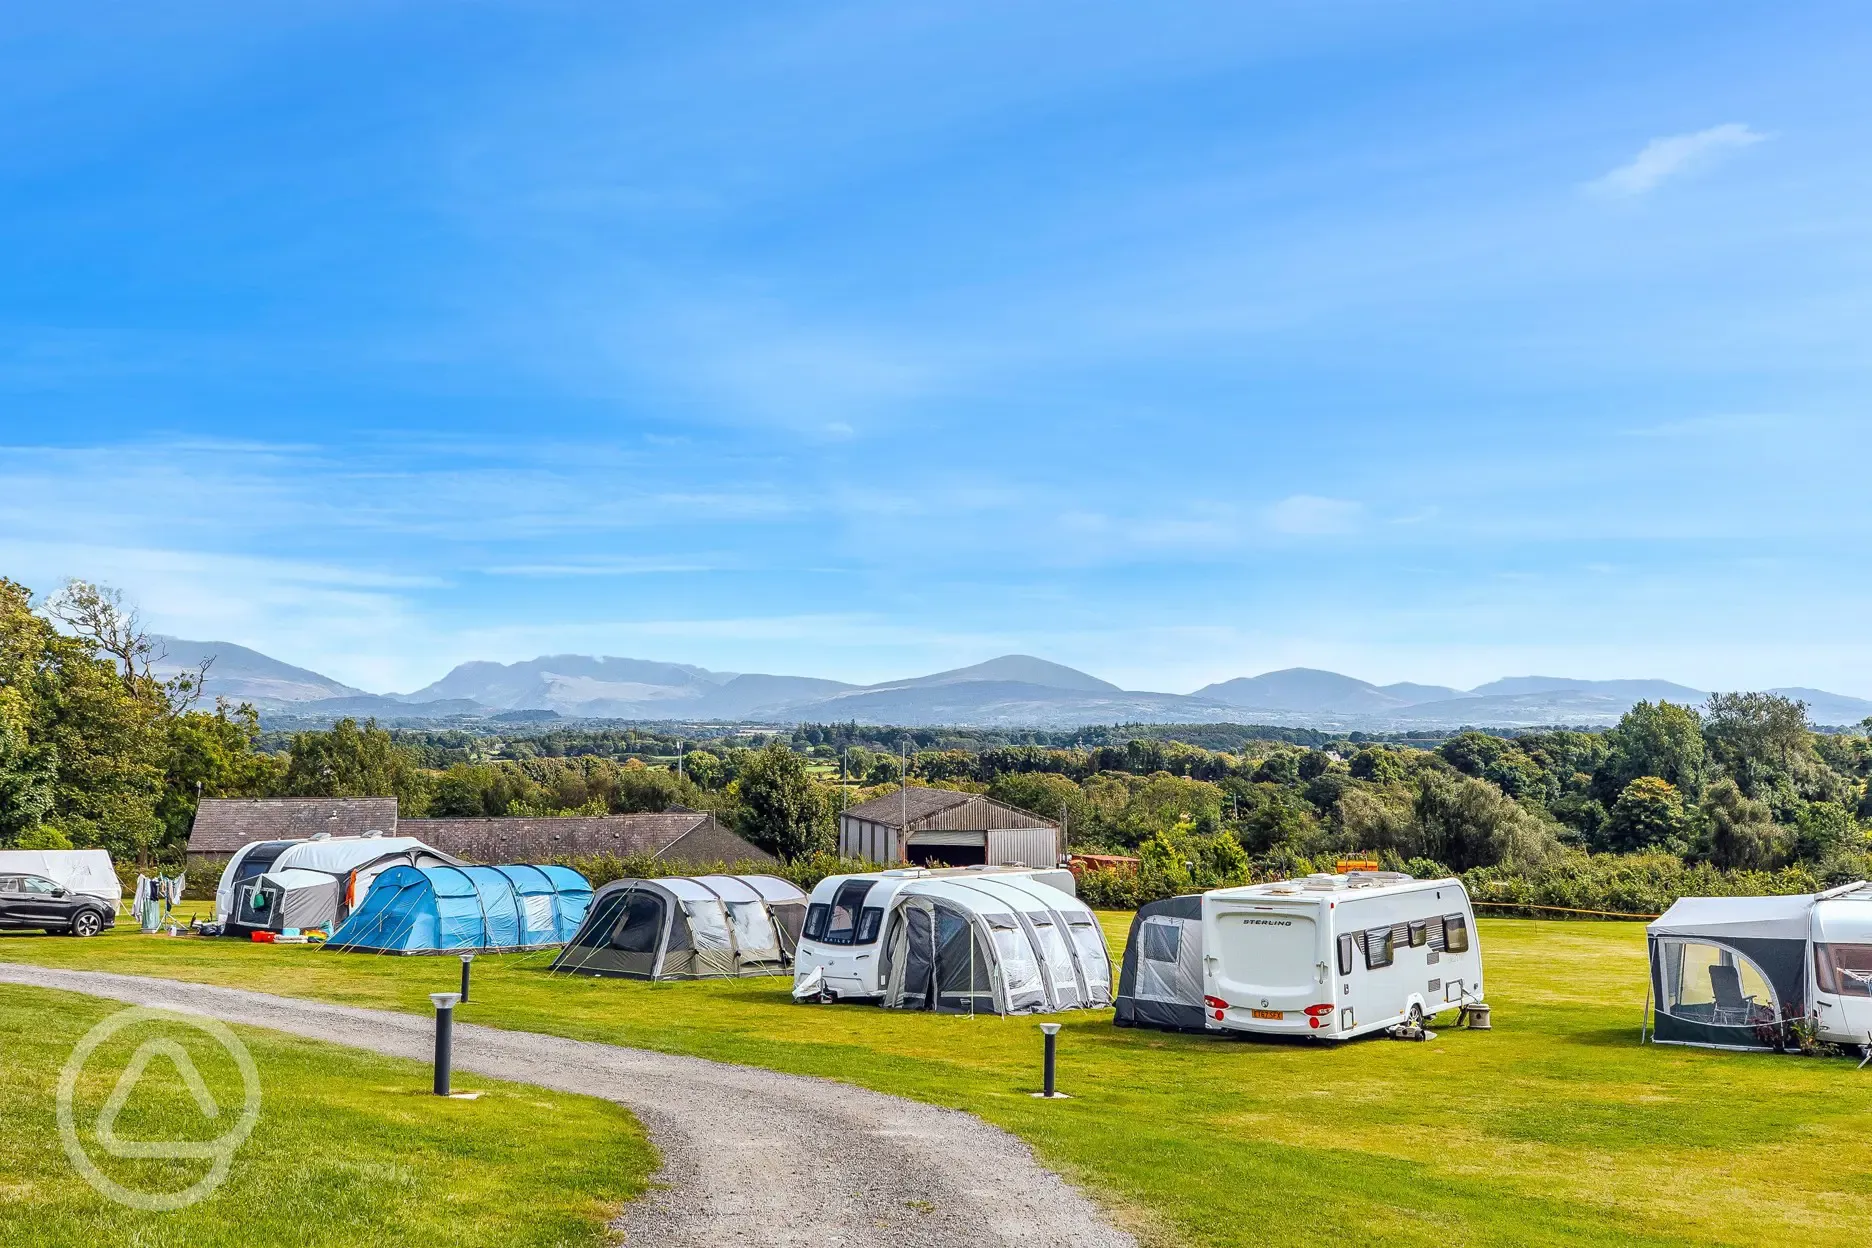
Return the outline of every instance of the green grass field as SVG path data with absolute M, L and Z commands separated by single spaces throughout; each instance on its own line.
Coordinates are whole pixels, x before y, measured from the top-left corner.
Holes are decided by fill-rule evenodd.
M 1433 1044 L 1362 1041 L 1338 1047 L 1271 1044 L 1114 1029 L 1108 1012 L 1061 1015 L 1061 1086 L 1074 1100 L 1035 1101 L 1041 1040 L 1033 1020 L 929 1016 L 856 1007 L 796 1007 L 779 980 L 650 985 L 547 976 L 545 955 L 480 959 L 466 1020 L 817 1074 L 975 1112 L 1029 1140 L 1041 1155 L 1155 1243 L 1618 1244 L 1865 1244 L 1872 1235 L 1872 1078 L 1849 1062 L 1653 1047 L 1636 1044 L 1644 988 L 1641 926 L 1488 919 L 1479 924 L 1497 1030 L 1485 1034 L 1445 1029 Z M 458 976 L 456 960 L 378 957 L 120 933 L 90 941 L 0 936 L 0 959 L 143 973 L 427 1013 L 427 996 Z M 1106 915 L 1114 949 L 1122 944 L 1129 916 Z
M 290 1243 L 298 1248 L 449 1244 L 510 1248 L 568 1248 L 612 1242 L 605 1227 L 644 1187 L 656 1158 L 634 1117 L 608 1102 L 486 1080 L 459 1081 L 484 1093 L 478 1101 L 444 1100 L 429 1095 L 429 1067 L 258 1030 L 235 1029 L 253 1057 L 261 1087 L 260 1116 L 217 1192 L 176 1212 L 140 1212 L 105 1199 L 79 1176 L 60 1145 L 54 1107 L 61 1068 L 88 1028 L 124 1007 L 80 995 L 0 984 L 0 1124 L 0 1242 L 14 1248 L 133 1245 L 137 1248 L 241 1248 Z M 203 1141 L 219 1137 L 239 1115 L 244 1087 L 239 1069 L 214 1040 L 185 1025 L 160 1023 L 121 1032 L 92 1052 L 77 1086 L 73 1117 L 88 1153 L 111 1180 L 140 1192 L 169 1193 L 186 1189 L 211 1169 L 208 1160 L 114 1159 L 99 1146 L 93 1127 L 136 1048 L 152 1038 L 174 1042 L 189 1056 L 221 1112 L 205 1117 L 169 1058 L 153 1057 L 117 1119 L 116 1134 L 125 1141 Z M 28 942 L 9 940 L 9 956 Z

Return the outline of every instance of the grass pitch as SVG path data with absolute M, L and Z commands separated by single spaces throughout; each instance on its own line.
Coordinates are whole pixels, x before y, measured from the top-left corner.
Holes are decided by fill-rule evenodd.
M 1160 1244 L 1756 1245 L 1770 1241 L 1863 1246 L 1872 1225 L 1872 1071 L 1856 1073 L 1854 1063 L 1638 1045 L 1645 976 L 1640 926 L 1485 919 L 1478 924 L 1496 1030 L 1485 1034 L 1444 1027 L 1434 1043 L 1276 1044 L 1113 1028 L 1109 1011 L 1061 1014 L 1060 1086 L 1073 1100 L 1036 1101 L 1042 1041 L 1032 1019 L 967 1018 L 791 1004 L 784 980 L 658 984 L 548 976 L 549 954 L 478 959 L 462 1019 L 829 1077 L 974 1112 L 1028 1140 L 1046 1162 L 1080 1183 L 1147 1239 Z M 0 937 L 0 958 L 188 979 L 427 1014 L 427 993 L 450 988 L 460 972 L 455 958 L 393 958 L 118 932 L 91 941 Z M 1105 915 L 1114 950 L 1121 948 L 1130 916 Z

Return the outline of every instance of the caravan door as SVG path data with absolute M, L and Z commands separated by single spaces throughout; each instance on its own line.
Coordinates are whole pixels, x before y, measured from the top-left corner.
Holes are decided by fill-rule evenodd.
M 1247 900 L 1221 899 L 1212 894 L 1203 898 L 1204 980 L 1208 1027 L 1282 1034 L 1319 1034 L 1320 1020 L 1306 1013 L 1307 1007 L 1331 1006 L 1327 959 L 1314 905 L 1282 906 Z

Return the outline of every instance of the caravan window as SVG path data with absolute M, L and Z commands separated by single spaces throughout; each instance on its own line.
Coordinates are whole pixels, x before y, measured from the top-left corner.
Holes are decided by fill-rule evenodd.
M 1339 935 L 1337 942 L 1338 966 L 1340 975 L 1350 975 L 1353 969 L 1354 961 L 1354 934 L 1346 933 Z
M 815 903 L 810 905 L 803 929 L 804 939 L 818 941 L 823 939 L 830 912 L 830 906 L 825 903 Z
M 865 907 L 861 912 L 855 944 L 868 945 L 874 943 L 878 937 L 884 913 L 882 907 Z
M 1428 925 L 1426 921 L 1411 921 L 1408 926 L 1409 946 L 1414 947 L 1422 947 L 1427 943 L 1428 935 Z
M 1365 935 L 1365 952 L 1367 969 L 1375 969 L 1390 966 L 1394 960 L 1394 930 L 1388 926 L 1368 930 Z
M 1672 939 L 1659 941 L 1663 967 L 1663 1011 L 1676 1017 L 1705 1024 L 1742 1027 L 1774 1022 L 1780 1016 L 1776 994 L 1758 967 L 1749 958 L 1725 947 L 1707 943 Z
M 1852 997 L 1872 997 L 1872 944 L 1815 944 L 1816 982 L 1820 992 Z
M 1469 948 L 1469 942 L 1466 917 L 1460 915 L 1448 915 L 1443 918 L 1445 933 L 1445 946 L 1448 951 L 1454 953 L 1466 952 Z
M 864 899 L 872 887 L 872 880 L 852 880 L 841 885 L 835 895 L 823 924 L 823 931 L 813 938 L 832 945 L 848 945 L 870 942 L 858 939 L 859 919 Z M 869 940 L 876 940 L 875 926 Z

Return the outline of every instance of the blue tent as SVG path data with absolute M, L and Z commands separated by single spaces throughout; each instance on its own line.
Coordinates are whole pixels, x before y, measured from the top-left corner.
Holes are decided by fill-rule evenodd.
M 439 866 L 396 866 L 377 876 L 364 900 L 330 939 L 326 948 L 404 954 L 516 951 L 561 945 L 573 938 L 593 897 L 590 884 L 574 870 L 552 865 Z

